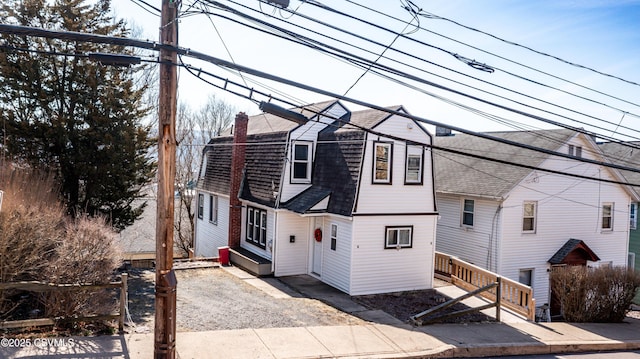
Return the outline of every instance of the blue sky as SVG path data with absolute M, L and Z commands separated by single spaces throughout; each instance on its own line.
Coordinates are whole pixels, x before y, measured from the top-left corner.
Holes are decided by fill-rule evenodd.
M 463 74 L 457 74 L 390 50 L 384 54 L 413 66 L 407 67 L 382 59 L 382 63 L 465 93 L 557 121 L 623 139 L 639 139 L 640 135 L 632 129 L 640 128 L 640 87 L 593 73 L 494 39 L 443 20 L 419 17 L 420 26 L 425 29 L 406 35 L 415 41 L 397 38 L 392 47 L 421 59 L 425 59 Z M 526 1 L 414 0 L 415 4 L 424 11 L 447 18 L 537 50 L 632 81 L 640 83 L 640 1 L 603 1 L 592 0 Z M 193 15 L 180 19 L 180 46 L 229 60 L 229 52 L 236 63 L 341 94 L 345 92 L 364 71 L 317 52 L 232 23 L 218 17 L 208 18 L 204 15 Z M 384 106 L 403 104 L 411 114 L 478 131 L 548 128 L 552 126 L 422 84 L 411 82 L 431 95 L 411 89 L 368 73 L 347 93 L 350 97 Z M 212 93 L 251 115 L 259 111 L 254 103 L 216 89 L 180 70 L 179 99 L 197 108 Z M 379 43 L 390 44 L 396 36 L 360 23 L 330 14 L 307 3 L 291 0 L 289 8 L 362 35 Z M 159 20 L 129 0 L 114 0 L 116 14 L 143 30 L 144 38 L 157 39 Z M 321 0 L 324 4 L 396 31 L 402 31 L 407 25 L 363 9 L 345 0 Z M 316 27 L 300 16 L 286 13 L 264 4 L 259 7 L 257 0 L 240 0 L 237 2 L 262 11 L 251 14 L 261 20 L 277 23 L 269 14 L 277 18 Z M 411 15 L 401 7 L 400 0 L 354 1 L 406 21 L 412 21 Z M 260 83 L 270 85 L 266 92 L 281 92 L 303 103 L 322 102 L 326 97 L 258 79 Z M 476 70 L 444 52 L 422 45 L 419 41 L 500 69 L 491 74 Z M 441 37 L 448 37 L 584 86 L 578 87 Z M 323 34 L 337 37 L 380 54 L 383 48 L 349 37 L 343 33 L 318 27 Z M 188 63 L 237 82 L 244 81 L 233 73 L 190 59 L 184 59 Z M 432 97 L 438 95 L 502 119 L 487 119 Z M 568 109 L 560 109 L 527 97 L 532 96 Z M 378 55 L 351 50 L 374 60 Z M 515 90 L 526 96 L 518 95 L 489 84 Z M 498 98 L 483 91 L 489 91 L 514 101 Z M 151 4 L 160 8 L 160 0 L 147 0 Z M 183 0 L 183 11 L 194 0 Z M 532 82 L 538 82 L 560 90 L 537 85 Z M 251 87 L 262 88 L 260 84 L 248 83 Z M 347 103 L 347 107 L 356 109 L 360 107 Z M 542 112 L 523 105 L 539 107 Z M 237 8 L 232 2 L 219 1 Z M 481 90 L 471 89 L 464 85 L 471 85 Z M 589 89 L 611 95 L 604 96 Z

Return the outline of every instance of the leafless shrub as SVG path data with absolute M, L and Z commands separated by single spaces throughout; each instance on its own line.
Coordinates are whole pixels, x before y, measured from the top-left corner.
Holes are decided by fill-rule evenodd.
M 36 171 L 12 168 L 1 168 L 0 187 L 4 192 L 3 204 L 0 213 L 0 282 L 39 281 L 64 284 L 83 283 L 105 283 L 112 279 L 114 271 L 121 263 L 122 254 L 114 232 L 101 219 L 81 217 L 72 219 L 66 215 L 63 207 L 56 197 L 57 189 L 53 177 Z M 105 310 L 100 314 L 109 312 L 114 301 L 112 296 L 107 297 L 105 293 L 53 292 L 39 295 L 40 302 L 44 304 L 45 316 L 67 316 L 72 315 L 83 316 Z M 0 312 L 3 320 L 12 315 L 11 311 L 17 308 L 21 303 L 16 303 L 16 298 L 20 298 L 18 291 L 0 291 Z M 35 307 L 42 307 L 37 303 L 27 303 Z
M 619 322 L 623 321 L 630 307 L 632 301 L 640 285 L 640 273 L 621 267 L 601 267 L 593 269 L 579 266 L 573 266 L 556 270 L 551 273 L 552 290 L 559 300 L 561 304 L 564 319 L 573 322 Z

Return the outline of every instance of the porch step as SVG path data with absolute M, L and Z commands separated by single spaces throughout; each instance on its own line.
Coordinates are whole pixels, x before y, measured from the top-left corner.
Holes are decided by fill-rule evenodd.
M 271 261 L 242 248 L 236 248 L 234 249 L 230 249 L 230 261 L 235 265 L 244 269 L 257 276 L 267 276 L 272 274 L 271 267 L 272 269 L 272 263 Z

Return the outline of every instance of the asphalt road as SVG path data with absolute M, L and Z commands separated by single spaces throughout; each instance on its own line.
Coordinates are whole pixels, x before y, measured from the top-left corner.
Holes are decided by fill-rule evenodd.
M 516 356 L 494 357 L 490 358 L 497 359 L 640 359 L 640 351 L 624 351 L 622 352 L 608 352 L 588 353 L 566 354 L 544 355 L 536 355 Z

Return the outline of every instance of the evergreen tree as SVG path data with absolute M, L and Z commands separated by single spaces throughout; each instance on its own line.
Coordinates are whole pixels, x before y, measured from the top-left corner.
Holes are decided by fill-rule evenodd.
M 87 58 L 86 54 L 93 52 L 133 54 L 134 50 L 118 46 L 24 36 L 1 35 L 0 43 L 0 120 L 4 121 L 6 153 L 13 161 L 55 171 L 61 183 L 62 196 L 71 214 L 105 215 L 116 229 L 123 229 L 141 215 L 144 206 L 134 208 L 132 201 L 141 196 L 141 191 L 154 175 L 155 164 L 148 152 L 154 143 L 150 136 L 150 128 L 141 122 L 151 109 L 142 101 L 148 85 L 139 83 L 142 66 L 124 67 L 104 66 Z M 0 22 L 4 23 L 58 30 L 126 37 L 131 33 L 125 21 L 112 18 L 109 0 L 88 1 L 82 0 L 4 0 L 0 6 Z

